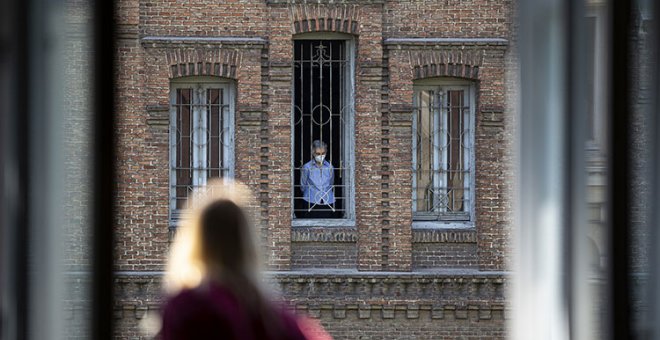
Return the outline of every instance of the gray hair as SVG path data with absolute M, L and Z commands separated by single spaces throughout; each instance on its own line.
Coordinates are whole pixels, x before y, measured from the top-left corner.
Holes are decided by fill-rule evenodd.
M 311 149 L 312 156 L 314 156 L 314 150 L 319 149 L 323 149 L 327 151 L 327 144 L 324 142 L 320 140 L 315 140 L 312 142 Z

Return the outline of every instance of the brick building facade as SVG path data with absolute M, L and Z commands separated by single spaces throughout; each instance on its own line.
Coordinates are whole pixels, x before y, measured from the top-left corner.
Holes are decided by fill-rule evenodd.
M 253 210 L 261 227 L 270 279 L 297 310 L 318 318 L 337 339 L 371 339 L 504 338 L 507 249 L 510 239 L 512 112 L 507 105 L 507 73 L 510 69 L 513 1 L 478 0 L 416 1 L 362 0 L 298 2 L 284 0 L 186 1 L 122 0 L 118 2 L 117 81 L 118 187 L 116 227 L 116 316 L 118 338 L 141 338 L 138 324 L 146 312 L 159 309 L 161 277 L 172 235 L 176 231 L 179 189 L 188 174 L 190 186 L 203 184 L 216 168 L 250 186 L 256 197 Z M 294 161 L 298 146 L 309 142 L 292 122 L 297 100 L 305 86 L 296 83 L 319 78 L 298 73 L 296 46 L 312 46 L 341 46 L 341 67 L 333 75 L 344 82 L 327 92 L 342 98 L 337 124 L 341 124 L 341 139 L 334 140 L 341 163 L 332 161 L 341 184 L 342 215 L 332 219 L 297 219 L 293 200 L 298 182 Z M 198 111 L 210 141 L 177 134 L 181 127 L 196 124 Z M 214 161 L 211 154 L 222 154 L 209 169 L 186 170 L 179 162 Z M 423 121 L 425 111 L 433 117 L 436 106 L 424 104 L 425 97 L 443 99 L 429 127 Z M 220 131 L 212 132 L 213 98 L 219 98 Z M 187 144 L 215 151 L 197 153 L 179 145 Z M 419 168 L 429 166 L 433 175 L 423 175 Z M 181 119 L 185 104 L 191 118 Z M 433 144 L 426 152 L 420 140 Z M 429 190 L 420 187 L 428 179 Z

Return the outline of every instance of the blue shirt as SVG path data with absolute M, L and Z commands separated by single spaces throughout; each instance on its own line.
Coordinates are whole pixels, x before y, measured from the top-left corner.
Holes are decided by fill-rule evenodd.
M 317 166 L 316 162 L 313 159 L 303 165 L 301 172 L 301 188 L 303 192 L 303 199 L 308 202 L 314 204 L 321 204 L 326 205 L 333 204 L 335 200 L 333 189 L 334 179 L 334 167 L 328 162 L 325 160 L 321 166 Z

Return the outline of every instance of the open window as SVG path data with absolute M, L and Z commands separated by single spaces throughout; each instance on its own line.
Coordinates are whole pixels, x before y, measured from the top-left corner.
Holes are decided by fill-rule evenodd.
M 294 89 L 292 115 L 293 207 L 294 226 L 298 222 L 307 225 L 330 225 L 353 219 L 354 215 L 353 146 L 354 142 L 353 127 L 353 91 L 354 77 L 353 56 L 354 52 L 352 40 L 340 34 L 333 40 L 318 39 L 314 35 L 294 40 L 293 85 Z M 325 146 L 325 159 L 320 163 L 313 158 L 314 143 Z

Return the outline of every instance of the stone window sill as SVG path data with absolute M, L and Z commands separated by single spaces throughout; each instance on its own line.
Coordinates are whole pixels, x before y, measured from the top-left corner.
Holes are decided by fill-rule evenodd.
M 351 219 L 291 219 L 292 227 L 348 227 L 355 228 L 356 225 L 355 220 Z
M 412 221 L 412 229 L 453 229 L 470 230 L 475 228 L 474 222 L 470 221 Z

